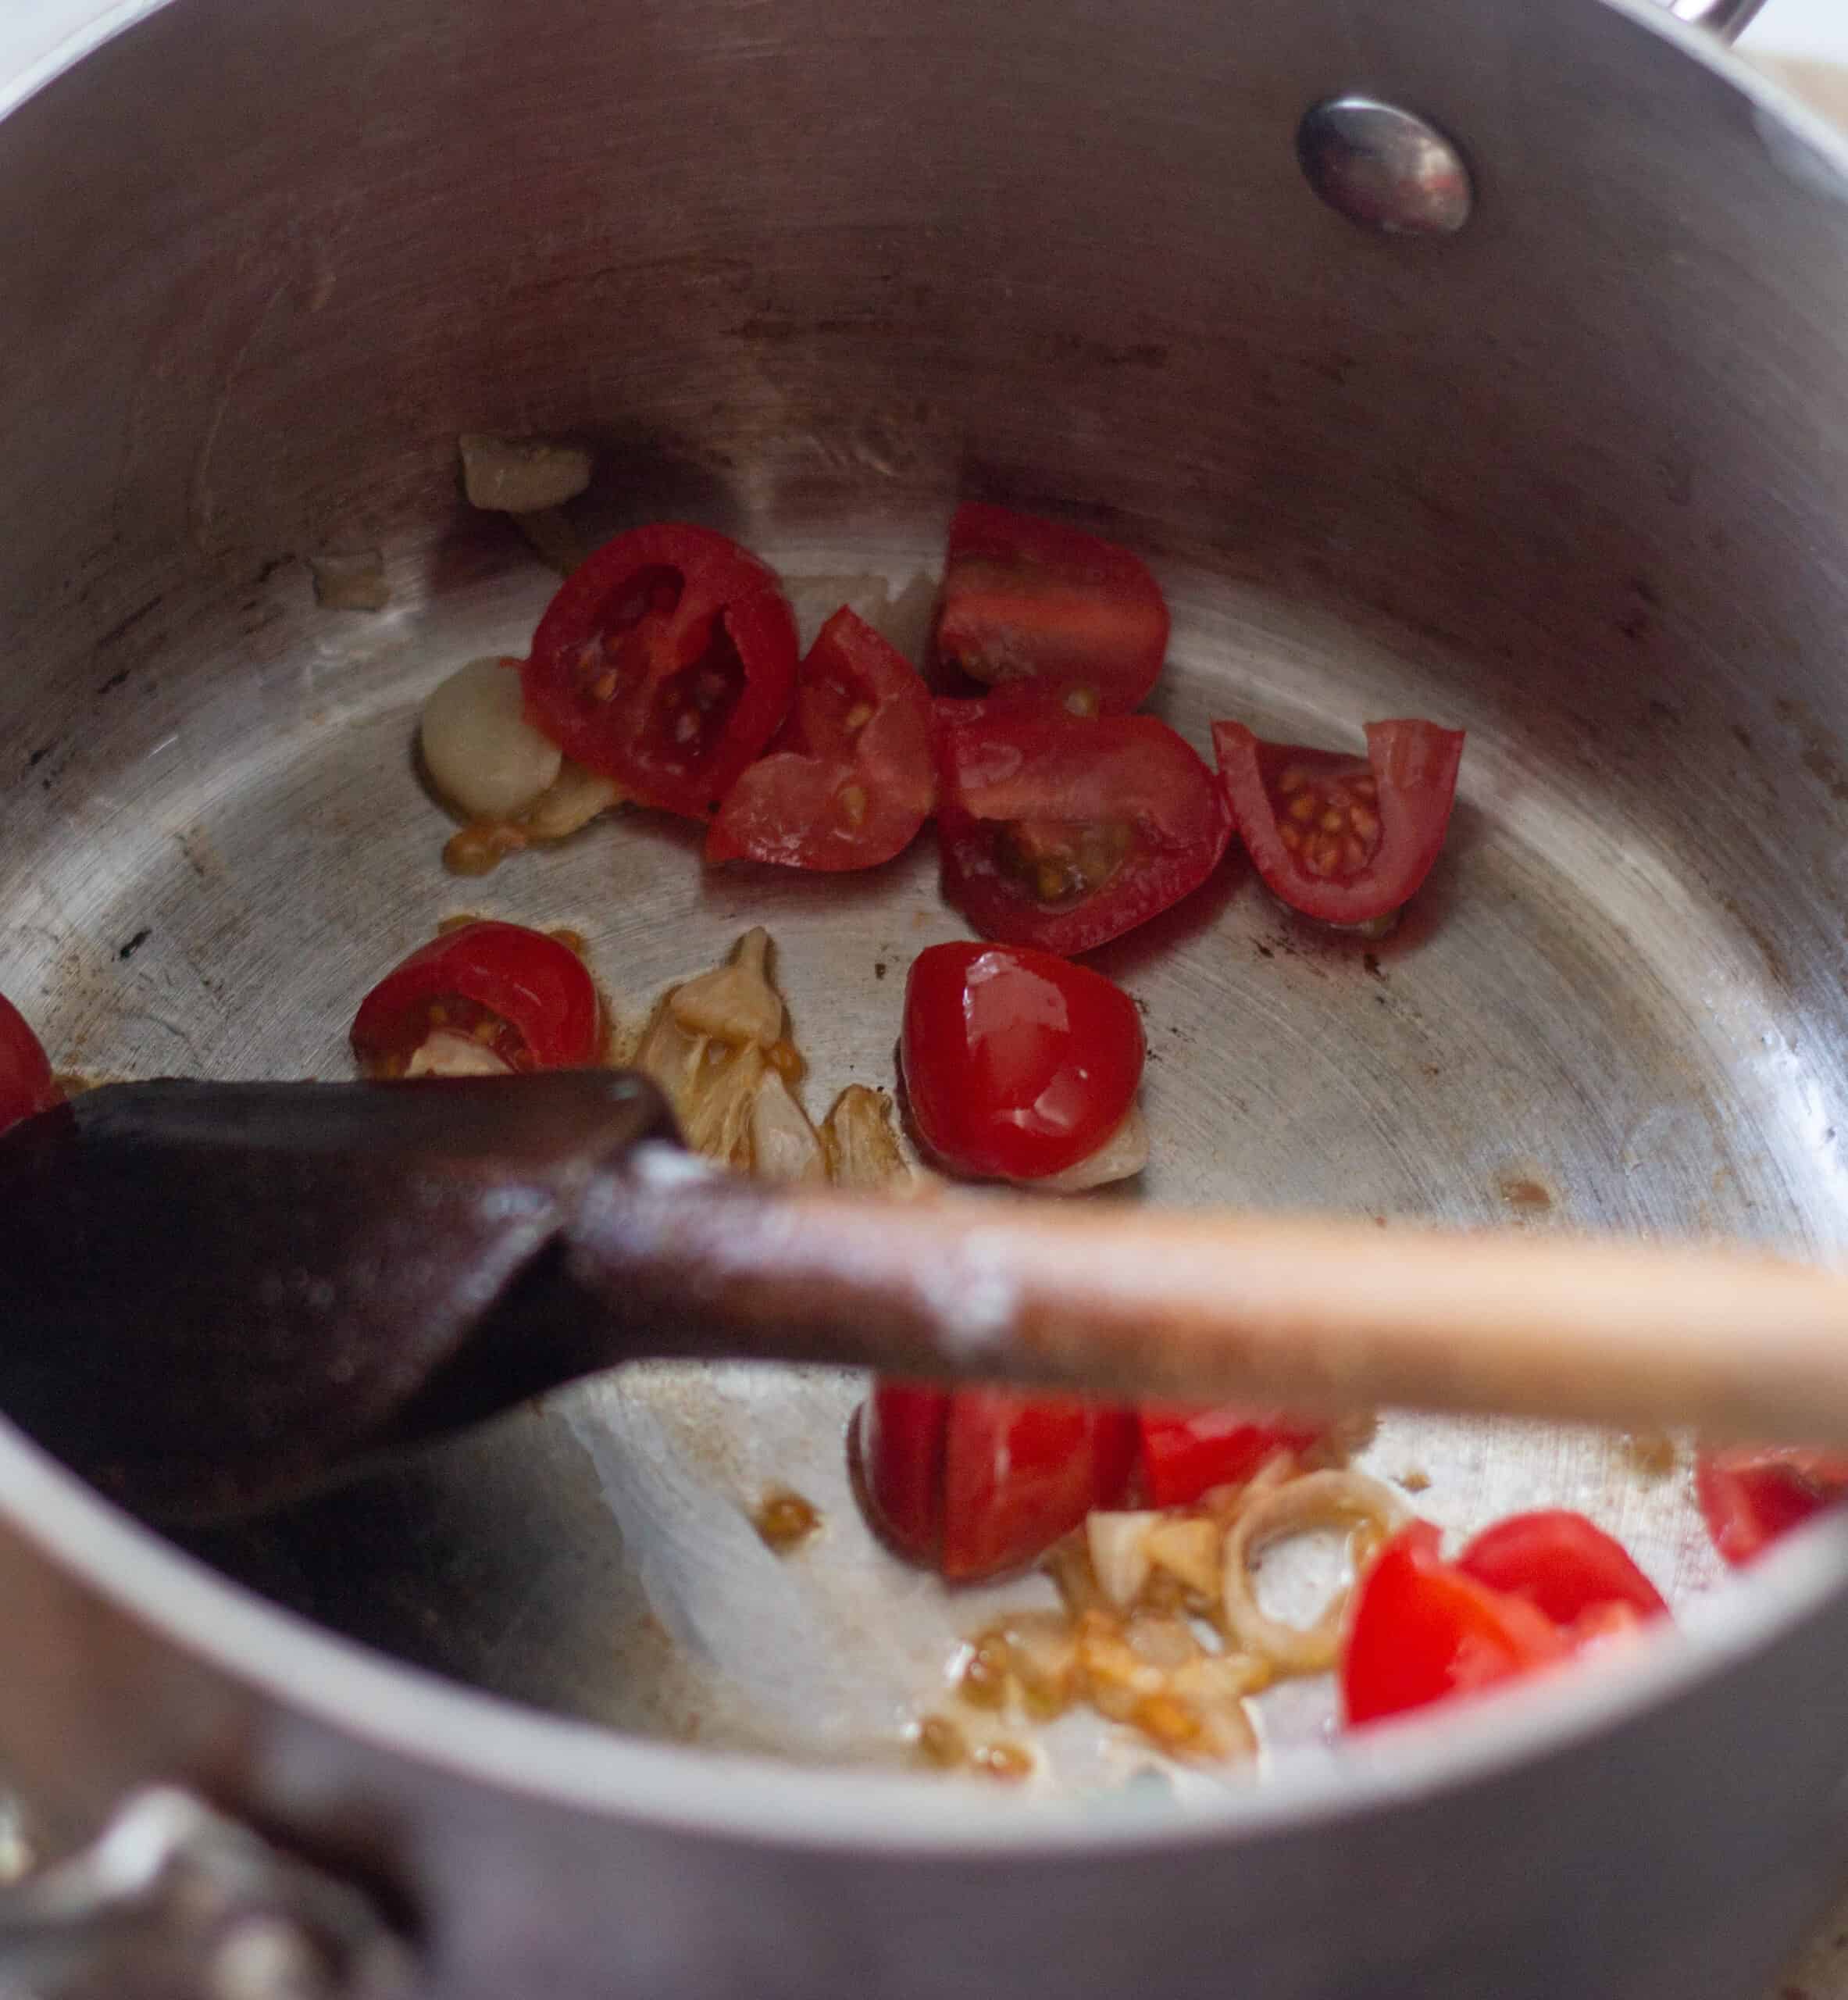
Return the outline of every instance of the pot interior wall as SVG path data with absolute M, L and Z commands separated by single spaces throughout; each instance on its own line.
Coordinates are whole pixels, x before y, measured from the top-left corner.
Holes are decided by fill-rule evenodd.
M 1367 23 L 1336 0 L 1172 16 L 1139 37 L 1101 0 L 985 9 L 956 0 L 595 5 L 352 0 L 180 0 L 0 124 L 0 455 L 9 488 L 0 555 L 0 983 L 86 1074 L 344 1075 L 351 1007 L 379 970 L 460 909 L 579 929 L 623 1017 L 765 921 L 816 1084 L 887 1080 L 904 964 L 954 926 L 923 850 L 863 883 L 701 873 L 687 827 L 638 819 L 460 884 L 409 754 L 419 695 L 465 657 L 523 648 L 550 580 L 504 523 L 469 513 L 456 491 L 458 433 L 566 431 L 600 447 L 586 530 L 674 516 L 725 527 L 796 574 L 929 568 L 959 494 L 1058 508 L 1134 541 L 1158 564 L 1176 616 L 1161 712 L 1200 745 L 1216 714 L 1305 739 L 1346 741 L 1364 717 L 1425 713 L 1472 732 L 1451 848 L 1399 936 L 1368 949 L 1298 926 L 1237 866 L 1176 914 L 1097 957 L 1147 1007 L 1155 1198 L 1328 1206 L 1380 1215 L 1728 1232 L 1811 1248 L 1841 1245 L 1846 981 L 1848 461 L 1848 214 L 1830 170 L 1722 82 L 1594 0 L 1529 10 L 1436 0 Z M 561 1398 L 471 1443 L 205 1549 L 230 1570 L 386 1648 L 514 1695 L 629 1727 L 787 1742 L 811 1682 L 896 1630 L 853 1728 L 890 1724 L 958 1621 L 864 1541 L 840 1471 L 847 1382 L 662 1374 Z M 1713 1579 L 1680 1469 L 1646 1482 L 1614 1441 L 1392 1420 L 1370 1462 L 1434 1477 L 1421 1507 L 1461 1525 L 1540 1497 L 1593 1507 L 1683 1595 Z M 1471 227 L 1443 244 L 1372 237 L 1318 206 L 1297 170 L 1293 130 L 1308 104 L 1353 86 L 1415 102 L 1464 143 L 1480 197 Z M 814 1492 L 829 1522 L 801 1576 L 740 1539 L 740 1509 L 772 1476 Z M 305 559 L 376 546 L 387 558 L 392 605 L 375 616 L 316 608 Z M 783 1638 L 739 1705 L 737 1607 Z M 635 1545 L 696 1491 L 701 1548 Z

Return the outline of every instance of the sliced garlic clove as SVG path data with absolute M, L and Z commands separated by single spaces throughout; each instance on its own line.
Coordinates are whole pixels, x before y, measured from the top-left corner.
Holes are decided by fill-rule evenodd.
M 513 819 L 530 808 L 558 778 L 564 762 L 559 748 L 525 720 L 520 677 L 512 664 L 494 656 L 476 659 L 447 677 L 426 700 L 420 723 L 419 744 L 425 767 L 439 793 L 473 821 Z
M 783 1002 L 769 978 L 768 971 L 769 934 L 759 926 L 743 937 L 729 962 L 674 989 L 667 1002 L 676 1021 L 690 1034 L 705 1035 L 736 1045 L 750 1044 L 762 1048 L 772 1048 L 782 1038 L 786 1012 Z
M 869 1192 L 909 1187 L 915 1177 L 904 1155 L 893 1126 L 893 1108 L 890 1098 L 864 1085 L 851 1085 L 843 1091 L 828 1114 L 820 1132 L 832 1180 L 836 1186 Z
M 1104 1597 L 1119 1609 L 1126 1609 L 1139 1597 L 1151 1574 L 1151 1564 L 1147 1544 L 1149 1531 L 1162 1517 L 1154 1512 L 1094 1512 L 1086 1518 L 1086 1536 L 1092 1567 Z
M 755 1095 L 750 1120 L 751 1168 L 758 1175 L 773 1180 L 826 1184 L 828 1179 L 827 1163 L 820 1139 L 779 1071 L 766 1067 Z
M 413 1054 L 404 1073 L 407 1077 L 433 1077 L 450 1078 L 511 1075 L 512 1069 L 489 1047 L 473 1036 L 452 1030 L 440 1029 L 433 1031 Z
M 563 760 L 555 777 L 521 815 L 521 827 L 529 838 L 548 841 L 562 839 L 576 832 L 603 812 L 622 803 L 625 796 L 614 781 L 569 759 Z
M 388 607 L 391 594 L 381 552 L 375 549 L 354 552 L 326 552 L 309 559 L 317 603 L 323 609 L 376 612 Z
M 1223 1550 L 1221 1530 L 1215 1521 L 1200 1516 L 1161 1517 L 1148 1531 L 1144 1545 L 1150 1565 L 1175 1576 L 1186 1587 L 1203 1598 L 1216 1600 L 1221 1593 Z
M 1059 1173 L 1021 1184 L 1035 1191 L 1058 1194 L 1078 1193 L 1132 1177 L 1142 1171 L 1147 1163 L 1149 1148 L 1148 1128 L 1139 1104 L 1136 1104 L 1097 1152 Z
M 466 497 L 471 505 L 480 509 L 519 514 L 537 512 L 561 505 L 583 492 L 590 483 L 594 458 L 588 448 L 572 443 L 538 438 L 510 439 L 471 433 L 458 439 Z

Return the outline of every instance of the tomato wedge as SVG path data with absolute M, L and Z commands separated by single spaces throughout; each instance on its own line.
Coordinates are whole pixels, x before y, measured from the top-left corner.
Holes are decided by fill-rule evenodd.
M 1061 1173 L 1094 1153 L 1119 1126 L 1133 1104 L 1144 1062 L 1144 1045 L 1139 1016 L 1131 998 L 1102 975 L 1046 953 L 1019 948 L 954 941 L 929 948 L 915 960 L 907 981 L 900 1054 L 911 1118 L 922 1145 L 945 1170 L 963 1177 L 1029 1181 Z
M 1520 1677 L 1569 1656 L 1568 1644 L 1547 1616 L 1523 1598 L 1489 1588 L 1440 1559 L 1439 1530 L 1430 1523 L 1415 1522 L 1388 1541 L 1357 1588 L 1340 1675 L 1344 1713 L 1350 1727 L 1365 1724 Z
M 486 1065 L 520 1071 L 583 1066 L 597 1062 L 601 1046 L 601 1006 L 589 971 L 576 953 L 555 938 L 520 926 L 480 920 L 451 929 L 411 954 L 365 997 L 352 1026 L 351 1041 L 362 1066 L 375 1076 L 402 1076 L 433 1036 L 480 1046 L 491 1059 Z
M 521 673 L 529 716 L 574 760 L 618 783 L 637 802 L 704 819 L 769 741 L 788 709 L 796 674 L 797 645 L 794 620 L 771 571 L 745 549 L 714 530 L 677 523 L 631 530 L 601 547 L 566 580 L 543 615 Z
M 1703 1452 L 1696 1459 L 1696 1497 L 1714 1545 L 1728 1562 L 1736 1566 L 1749 1562 L 1777 1540 L 1818 1514 L 1848 1492 L 1848 1458 L 1801 1448 L 1767 1448 Z
M 930 697 L 912 663 L 848 608 L 843 607 L 824 625 L 800 670 L 792 710 L 763 757 L 749 766 L 726 796 L 708 833 L 705 852 L 709 862 L 742 858 L 814 870 L 837 871 L 871 867 L 891 859 L 910 845 L 932 809 L 935 786 Z
M 1157 1406 L 1142 1409 L 1139 1419 L 1143 1495 L 1147 1505 L 1156 1509 L 1189 1505 L 1215 1488 L 1243 1484 L 1279 1452 L 1300 1453 L 1311 1448 L 1327 1434 L 1327 1427 L 1277 1413 L 1258 1414 L 1239 1405 L 1190 1409 Z
M 1487 1587 L 1524 1598 L 1563 1630 L 1575 1628 L 1586 1618 L 1616 1605 L 1646 1619 L 1667 1615 L 1668 1607 L 1659 1591 L 1617 1541 L 1578 1512 L 1552 1509 L 1511 1516 L 1483 1531 L 1468 1545 L 1456 1560 L 1457 1570 Z
M 951 1391 L 913 1384 L 881 1382 L 862 1408 L 858 1430 L 862 1491 L 875 1527 L 897 1552 L 956 1582 L 975 1581 L 1024 1567 L 1081 1523 L 1091 1508 L 1122 1503 L 1134 1433 L 1125 1412 L 1074 1399 L 981 1388 Z
M 1143 700 L 1161 670 L 1169 634 L 1169 613 L 1158 584 L 1140 559 L 1115 544 L 1064 525 L 989 504 L 969 503 L 958 509 L 951 522 L 936 640 L 939 659 L 979 681 L 1003 687 L 1029 681 L 1054 691 L 1083 690 L 1093 705 L 1107 712 L 1126 712 Z
M 46 1054 L 29 1024 L 4 995 L 0 995 L 0 1131 L 60 1102 Z
M 1268 888 L 1289 906 L 1316 919 L 1343 925 L 1370 922 L 1400 909 L 1421 886 L 1442 849 L 1451 812 L 1464 734 L 1416 720 L 1368 723 L 1366 759 L 1293 745 L 1263 741 L 1241 723 L 1216 721 L 1211 727 L 1225 791 L 1240 836 Z
M 1231 815 L 1211 774 L 1190 747 L 1167 725 L 1151 716 L 1108 716 L 1090 720 L 1058 713 L 946 722 L 940 704 L 938 817 L 944 895 L 983 935 L 1068 956 L 1090 949 L 1128 931 L 1179 901 L 1211 876 L 1230 840 Z

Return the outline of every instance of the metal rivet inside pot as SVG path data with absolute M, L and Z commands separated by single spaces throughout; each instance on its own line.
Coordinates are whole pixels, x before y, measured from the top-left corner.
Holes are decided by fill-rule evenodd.
M 1471 215 L 1474 192 L 1468 168 L 1457 147 L 1430 122 L 1400 108 L 1361 95 L 1346 95 L 1318 103 L 1304 116 L 1297 136 L 1299 160 L 1310 185 L 1329 206 L 1360 226 L 1384 233 L 1440 236 L 1455 234 Z

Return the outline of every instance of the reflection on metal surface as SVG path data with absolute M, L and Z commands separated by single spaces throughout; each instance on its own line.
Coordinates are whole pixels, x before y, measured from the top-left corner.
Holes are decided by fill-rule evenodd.
M 1391 234 L 1449 236 L 1464 227 L 1473 205 L 1473 190 L 1468 170 L 1457 146 L 1430 122 L 1408 111 L 1362 95 L 1344 95 L 1313 106 L 1303 120 L 1297 136 L 1298 157 L 1311 188 L 1329 206 L 1361 227 Z
M 399 2000 L 410 1991 L 412 1959 L 358 1891 L 281 1854 L 184 1791 L 161 1787 L 129 1797 L 91 1846 L 0 1893 L 0 1981 L 23 1981 L 35 2000 Z
M 1741 34 L 1759 12 L 1765 0 L 1667 0 L 1670 12 L 1685 22 L 1707 29 L 1729 40 Z

